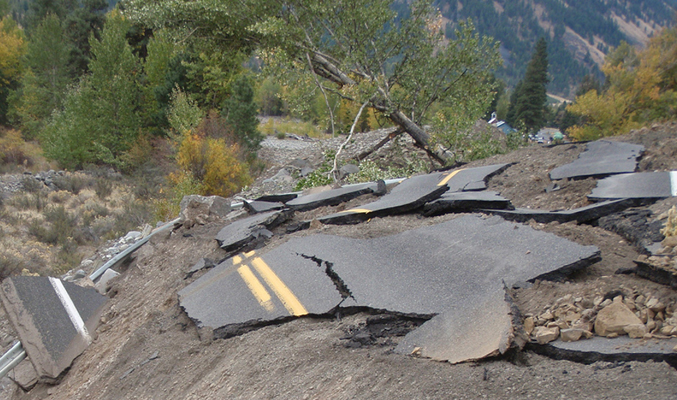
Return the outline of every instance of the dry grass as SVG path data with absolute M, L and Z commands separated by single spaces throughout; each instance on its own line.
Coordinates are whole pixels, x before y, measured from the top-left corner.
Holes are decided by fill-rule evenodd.
M 67 173 L 53 181 L 58 190 L 52 190 L 30 176 L 22 182 L 25 190 L 14 194 L 4 200 L 0 206 L 0 278 L 19 273 L 24 269 L 42 275 L 59 275 L 78 266 L 81 260 L 104 241 L 115 238 L 153 222 L 154 215 L 151 201 L 137 199 L 133 181 L 118 178 L 110 179 L 104 176 L 77 172 Z

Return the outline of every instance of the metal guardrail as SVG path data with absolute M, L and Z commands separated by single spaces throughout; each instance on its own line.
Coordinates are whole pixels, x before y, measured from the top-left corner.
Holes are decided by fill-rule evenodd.
M 0 359 L 0 379 L 4 377 L 15 367 L 23 360 L 26 358 L 26 353 L 20 342 L 16 342 Z
M 119 253 L 114 257 L 100 267 L 89 276 L 89 277 L 93 282 L 98 278 L 108 269 L 120 263 L 127 257 L 132 253 L 137 250 L 142 246 L 149 241 L 152 236 L 173 227 L 175 223 L 179 221 L 179 218 L 176 218 L 160 227 L 144 238 L 138 241 L 123 251 Z

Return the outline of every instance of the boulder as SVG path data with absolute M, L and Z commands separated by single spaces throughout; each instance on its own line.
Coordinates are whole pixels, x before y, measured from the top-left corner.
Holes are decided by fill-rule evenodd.
M 628 325 L 624 327 L 624 331 L 628 334 L 630 338 L 643 338 L 644 336 L 647 332 L 647 327 L 643 324 L 631 324 L 633 325 Z
M 557 339 L 559 337 L 560 329 L 557 327 L 549 328 L 541 326 L 536 327 L 532 335 L 536 341 L 540 344 L 546 344 Z
M 565 342 L 569 342 L 578 341 L 583 335 L 585 331 L 586 330 L 580 329 L 573 328 L 569 329 L 562 329 L 560 333 L 561 336 L 561 340 Z
M 599 311 L 594 325 L 595 333 L 600 336 L 608 336 L 612 334 L 621 335 L 627 334 L 624 328 L 630 325 L 634 325 L 641 324 L 641 320 L 621 301 L 615 301 Z
M 111 269 L 107 269 L 99 279 L 97 283 L 95 284 L 95 288 L 100 294 L 105 295 L 108 289 L 108 285 L 109 281 L 116 277 L 120 275 L 119 273 Z
M 194 221 L 197 219 L 202 220 L 208 219 L 211 217 L 222 217 L 228 214 L 231 210 L 230 202 L 225 198 L 218 196 L 210 196 L 190 195 L 184 197 L 180 203 L 181 212 L 180 213 L 181 222 Z

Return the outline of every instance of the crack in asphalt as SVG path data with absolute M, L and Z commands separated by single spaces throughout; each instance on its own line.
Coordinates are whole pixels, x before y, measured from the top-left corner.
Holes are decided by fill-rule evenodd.
M 344 301 L 347 298 L 354 298 L 350 290 L 346 284 L 334 270 L 333 267 L 333 263 L 319 258 L 315 256 L 310 256 L 305 254 L 295 253 L 304 258 L 315 262 L 319 268 L 322 268 L 324 264 L 324 270 L 327 276 L 331 279 Z

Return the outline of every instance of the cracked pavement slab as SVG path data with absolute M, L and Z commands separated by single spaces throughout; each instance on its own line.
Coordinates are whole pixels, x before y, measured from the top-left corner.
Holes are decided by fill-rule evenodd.
M 272 229 L 291 218 L 293 211 L 287 210 L 280 210 L 258 214 L 232 222 L 220 230 L 215 239 L 216 239 L 220 247 L 229 252 L 238 251 L 257 239 L 262 236 L 266 236 L 270 233 L 264 231 Z
M 550 179 L 555 180 L 559 180 L 567 178 L 581 178 L 634 172 L 637 167 L 637 163 L 644 150 L 644 146 L 606 140 L 600 140 L 588 143 L 585 151 L 580 154 L 578 159 L 571 163 L 563 165 L 554 169 L 550 173 Z
M 180 305 L 198 325 L 219 328 L 229 324 L 240 327 L 309 314 L 327 314 L 339 307 L 361 307 L 413 315 L 435 316 L 405 338 L 397 351 L 410 352 L 415 349 L 424 357 L 455 362 L 481 358 L 508 349 L 513 337 L 509 305 L 505 300 L 504 287 L 522 281 L 546 278 L 585 267 L 599 258 L 599 250 L 593 246 L 582 246 L 562 238 L 496 217 L 485 218 L 472 215 L 390 236 L 371 239 L 356 239 L 326 235 L 315 235 L 292 239 L 276 248 L 237 256 L 222 263 L 180 292 Z M 474 325 L 458 324 L 470 316 L 478 322 Z
M 377 195 L 383 195 L 386 191 L 385 181 L 381 180 L 380 181 L 354 185 L 339 188 L 301 196 L 291 200 L 286 203 L 288 207 L 296 211 L 306 211 L 325 206 L 334 206 L 365 194 L 373 193 Z
M 543 345 L 537 345 L 529 346 L 537 352 L 558 359 L 564 359 L 589 364 L 599 361 L 646 361 L 650 360 L 667 362 L 674 367 L 677 367 L 677 354 L 674 349 L 677 345 L 677 338 L 665 339 L 633 339 L 626 336 L 622 336 L 611 339 L 597 336 L 590 339 L 571 342 L 564 342 L 559 340 Z
M 247 201 L 243 202 L 244 206 L 250 214 L 264 213 L 266 212 L 283 209 L 286 205 L 281 202 L 276 202 L 255 200 L 253 201 Z
M 588 198 L 592 200 L 601 200 L 627 198 L 642 199 L 658 199 L 672 197 L 677 197 L 677 171 L 672 171 L 668 172 L 657 172 L 635 173 L 616 175 L 599 180 L 596 187 L 592 191 Z
M 501 196 L 498 192 L 490 191 L 481 191 L 479 192 L 446 192 L 437 200 L 427 203 L 424 207 L 424 214 L 427 216 L 439 215 L 452 212 L 462 212 L 474 210 L 510 209 L 514 208 L 509 200 Z
M 562 223 L 573 221 L 580 223 L 588 222 L 603 217 L 626 209 L 626 208 L 638 205 L 638 202 L 634 199 L 622 199 L 618 200 L 612 200 L 596 203 L 586 206 L 569 210 L 550 211 L 520 208 L 513 210 L 486 209 L 485 212 L 500 216 L 509 221 L 522 222 L 533 220 L 540 223 L 548 223 L 556 221 Z
M 108 298 L 99 294 L 93 287 L 87 288 L 49 277 L 38 277 L 18 276 L 5 279 L 0 286 L 0 297 L 10 320 L 17 333 L 29 359 L 33 365 L 41 382 L 56 382 L 61 375 L 71 364 L 89 345 L 93 340 L 102 310 Z
M 371 203 L 330 215 L 317 219 L 324 224 L 347 224 L 358 223 L 372 218 L 409 212 L 417 209 L 429 202 L 436 200 L 446 192 L 476 191 L 486 189 L 486 181 L 491 177 L 507 169 L 512 164 L 499 164 L 482 167 L 457 169 L 449 171 L 416 176 L 406 179 L 379 200 Z

